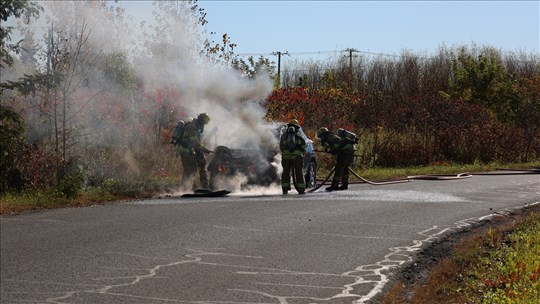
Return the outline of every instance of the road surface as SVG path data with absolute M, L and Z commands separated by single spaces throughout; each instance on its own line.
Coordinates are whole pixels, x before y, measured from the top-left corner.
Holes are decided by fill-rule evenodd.
M 51 210 L 1 217 L 0 303 L 290 303 L 371 303 L 391 276 L 401 265 L 412 260 L 416 251 L 438 237 L 492 216 L 540 201 L 540 174 L 519 175 L 475 176 L 465 179 L 446 181 L 417 180 L 406 183 L 380 186 L 353 184 L 348 191 L 326 193 L 324 189 L 298 196 L 294 190 L 284 197 L 279 188 L 261 190 L 219 198 L 189 198 L 171 197 L 88 207 Z

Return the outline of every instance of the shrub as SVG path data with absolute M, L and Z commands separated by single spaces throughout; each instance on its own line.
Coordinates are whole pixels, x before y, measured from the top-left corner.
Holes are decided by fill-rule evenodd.
M 58 191 L 66 197 L 71 198 L 75 197 L 79 194 L 82 189 L 83 185 L 84 177 L 83 171 L 77 168 L 62 178 L 58 184 L 56 188 Z
M 21 161 L 22 156 L 26 150 L 26 145 L 23 139 L 24 130 L 25 126 L 22 117 L 12 109 L 4 106 L 0 102 L 0 156 L 0 193 L 4 193 L 10 191 L 22 191 L 27 181 L 19 165 Z

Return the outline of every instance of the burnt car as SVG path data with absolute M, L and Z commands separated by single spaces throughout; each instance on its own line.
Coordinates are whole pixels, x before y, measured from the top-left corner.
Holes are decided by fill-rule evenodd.
M 279 183 L 281 178 L 280 174 L 281 170 L 277 157 L 280 152 L 279 147 L 275 147 L 259 149 L 236 149 L 223 146 L 219 146 L 214 149 L 214 155 L 208 166 L 210 178 L 210 187 L 213 189 L 218 189 L 229 186 L 232 179 L 237 179 L 235 183 L 241 183 L 241 186 L 253 185 L 268 186 L 274 183 Z M 306 143 L 306 152 L 304 159 L 303 173 L 305 178 L 306 188 L 311 188 L 316 186 L 317 174 L 317 164 L 315 156 L 315 152 L 312 140 L 308 138 L 301 127 L 300 132 Z M 276 128 L 272 131 L 276 137 L 278 143 L 280 135 L 287 129 L 285 125 Z

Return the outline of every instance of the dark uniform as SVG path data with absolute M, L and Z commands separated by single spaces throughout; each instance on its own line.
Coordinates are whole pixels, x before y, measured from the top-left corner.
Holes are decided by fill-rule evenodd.
M 287 194 L 290 189 L 291 191 L 291 174 L 294 173 L 296 182 L 295 187 L 299 194 L 304 194 L 306 187 L 302 170 L 303 168 L 303 161 L 306 150 L 306 143 L 299 131 L 300 126 L 297 120 L 293 119 L 287 125 L 287 130 L 280 136 L 280 149 L 282 153 L 282 163 L 283 171 L 281 181 L 283 194 Z
M 327 191 L 342 190 L 348 189 L 349 179 L 349 168 L 353 162 L 356 149 L 354 142 L 339 136 L 330 131 L 326 128 L 321 128 L 318 133 L 318 135 L 325 150 L 336 156 L 335 171 L 331 186 L 326 188 Z M 341 186 L 339 185 L 341 181 Z
M 184 132 L 181 140 L 181 144 L 177 146 L 176 155 L 180 155 L 182 159 L 183 169 L 183 185 L 187 186 L 188 185 L 193 184 L 197 170 L 198 168 L 200 179 L 201 188 L 208 188 L 209 184 L 208 176 L 206 168 L 206 160 L 205 153 L 211 152 L 201 142 L 201 135 L 204 130 L 204 126 L 209 123 L 210 119 L 206 113 L 200 113 L 198 117 L 187 123 L 185 126 Z

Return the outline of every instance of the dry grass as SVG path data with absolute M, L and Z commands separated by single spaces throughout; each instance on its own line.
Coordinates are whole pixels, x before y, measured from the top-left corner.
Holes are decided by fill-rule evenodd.
M 516 212 L 507 216 L 496 218 L 488 223 L 461 234 L 450 236 L 438 244 L 446 244 L 447 247 L 433 248 L 428 248 L 422 258 L 413 265 L 404 270 L 404 274 L 398 276 L 402 278 L 391 283 L 383 300 L 382 304 L 399 303 L 429 304 L 434 303 L 533 303 L 540 293 L 540 281 L 536 272 L 540 272 L 540 259 L 537 254 L 537 248 L 532 247 L 522 250 L 521 245 L 514 240 L 517 234 L 528 243 L 534 245 L 540 234 L 540 206 L 536 205 Z M 511 279 L 521 284 L 511 284 L 509 280 L 498 282 L 495 286 L 490 278 Z M 429 263 L 433 256 L 444 255 L 445 250 L 448 255 L 435 263 Z M 528 271 L 522 271 L 517 278 L 515 261 Z M 528 289 L 530 298 L 524 298 L 523 288 Z M 521 261 L 528 261 L 527 268 Z

